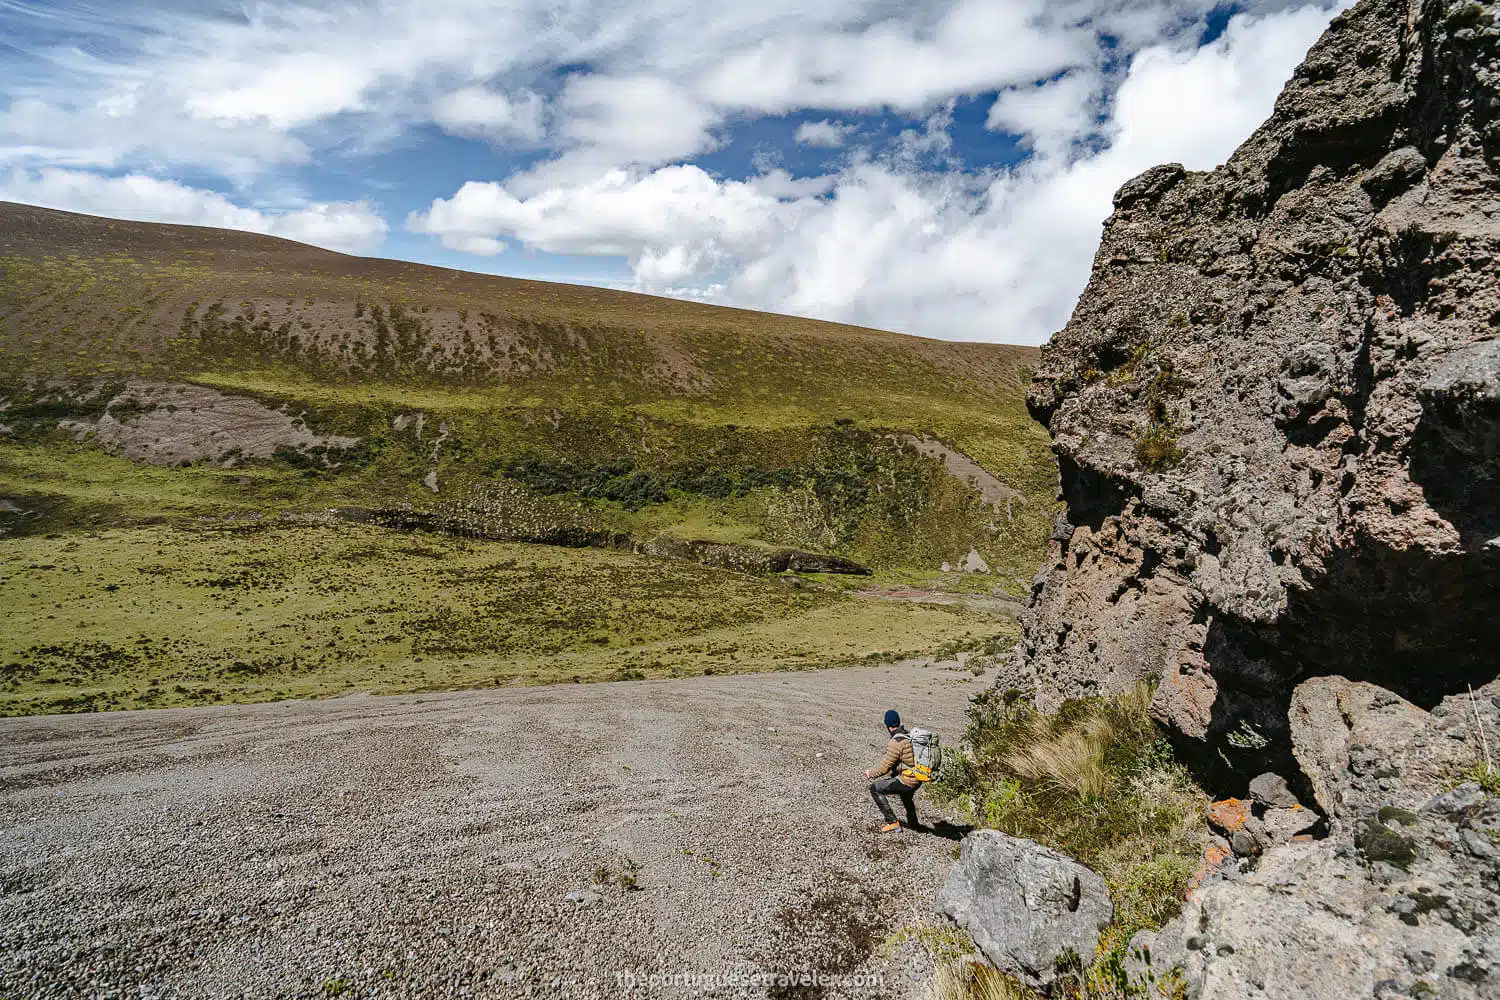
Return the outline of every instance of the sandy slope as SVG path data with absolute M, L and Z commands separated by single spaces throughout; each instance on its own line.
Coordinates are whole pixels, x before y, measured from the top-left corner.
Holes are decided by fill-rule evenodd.
M 958 739 L 967 697 L 983 682 L 943 668 L 909 666 L 236 707 L 0 721 L 0 997 L 526 996 L 910 996 L 926 962 L 917 946 L 882 948 L 894 931 L 925 918 L 956 844 L 933 833 L 878 836 L 859 771 L 874 761 L 884 740 L 878 715 L 892 705 Z M 884 985 L 779 986 L 747 977 L 778 972 L 884 976 Z M 622 871 L 626 855 L 640 865 L 637 892 L 610 885 L 582 904 L 565 902 L 568 893 L 589 888 L 601 863 Z M 632 987 L 616 973 L 726 976 L 722 989 L 704 981 Z

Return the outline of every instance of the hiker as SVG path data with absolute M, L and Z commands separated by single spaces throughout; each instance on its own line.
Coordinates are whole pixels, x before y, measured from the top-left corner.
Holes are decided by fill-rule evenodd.
M 890 796 L 899 796 L 904 807 L 908 827 L 915 829 L 920 827 L 915 807 L 914 798 L 922 783 L 916 775 L 917 764 L 911 737 L 896 710 L 890 709 L 884 714 L 884 721 L 889 733 L 889 739 L 884 757 L 877 768 L 863 772 L 866 779 L 875 779 L 870 786 L 870 793 L 886 823 L 881 828 L 882 833 L 897 832 L 901 826 L 889 801 Z

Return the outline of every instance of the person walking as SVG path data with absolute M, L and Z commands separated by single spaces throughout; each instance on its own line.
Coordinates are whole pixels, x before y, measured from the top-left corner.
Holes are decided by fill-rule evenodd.
M 893 708 L 885 712 L 884 721 L 889 737 L 884 757 L 876 768 L 863 772 L 866 779 L 874 779 L 870 787 L 870 793 L 885 822 L 880 829 L 882 833 L 897 832 L 901 827 L 889 799 L 893 796 L 899 798 L 904 806 L 907 827 L 915 829 L 920 827 L 917 815 L 914 798 L 922 783 L 915 775 L 916 760 L 910 735 L 902 724 L 899 713 Z

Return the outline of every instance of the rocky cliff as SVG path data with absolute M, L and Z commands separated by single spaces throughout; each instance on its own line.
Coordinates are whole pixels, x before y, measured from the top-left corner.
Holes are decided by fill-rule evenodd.
M 1500 319 L 1500 5 L 1442 0 L 1368 0 L 1335 19 L 1280 97 L 1273 116 L 1225 165 L 1208 174 L 1158 166 L 1119 190 L 1088 287 L 1069 323 L 1045 351 L 1029 397 L 1030 410 L 1052 431 L 1068 513 L 1058 524 L 1026 618 L 1019 663 L 1046 703 L 1160 677 L 1153 713 L 1185 737 L 1249 774 L 1269 763 L 1290 764 L 1289 696 L 1303 678 L 1333 674 L 1383 685 L 1422 707 L 1495 677 L 1500 659 Z

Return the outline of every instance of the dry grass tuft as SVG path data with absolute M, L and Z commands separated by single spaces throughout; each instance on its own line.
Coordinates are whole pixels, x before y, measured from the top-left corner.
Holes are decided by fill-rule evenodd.
M 932 982 L 931 1000 L 1037 1000 L 1037 993 L 991 967 L 974 962 L 945 964 L 939 967 Z
M 1000 755 L 1003 763 L 1015 777 L 1025 782 L 1044 785 L 1086 800 L 1100 797 L 1112 791 L 1115 781 L 1107 760 L 1111 749 L 1125 736 L 1119 724 L 1120 717 L 1143 718 L 1149 709 L 1151 690 L 1148 684 L 1138 684 L 1135 689 L 1114 700 L 1115 711 L 1090 714 L 1058 733 L 1053 717 L 1034 714 L 1024 720 L 1014 737 L 1014 748 Z

